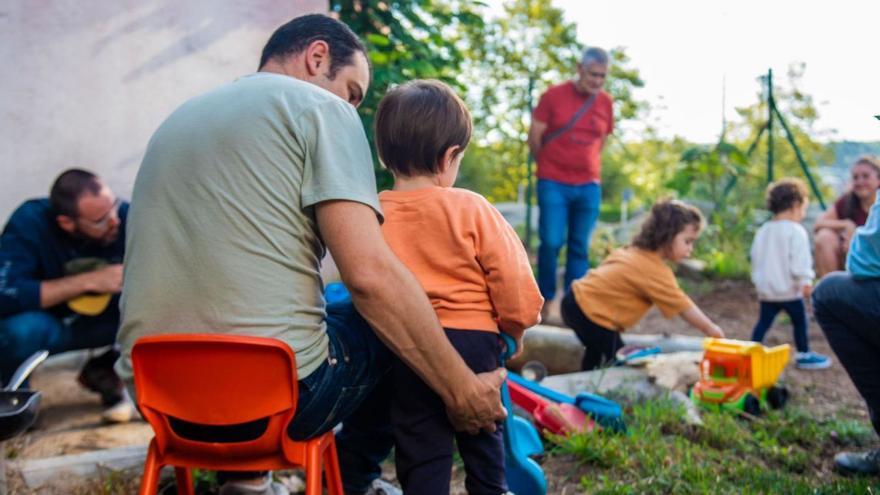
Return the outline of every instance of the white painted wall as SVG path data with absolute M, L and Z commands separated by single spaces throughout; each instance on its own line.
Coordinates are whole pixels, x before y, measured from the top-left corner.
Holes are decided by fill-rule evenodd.
M 171 111 L 190 97 L 256 69 L 263 44 L 277 27 L 299 14 L 327 11 L 327 0 L 4 0 L 0 5 L 0 55 L 4 68 L 0 83 L 0 222 L 5 222 L 11 212 L 25 199 L 47 195 L 52 181 L 60 171 L 75 166 L 89 169 L 101 174 L 120 197 L 129 198 L 134 177 L 147 142 L 154 130 Z

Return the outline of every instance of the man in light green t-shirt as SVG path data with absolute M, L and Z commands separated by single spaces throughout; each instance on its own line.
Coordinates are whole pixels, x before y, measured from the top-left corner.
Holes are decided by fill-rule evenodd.
M 504 414 L 498 392 L 504 371 L 474 375 L 449 344 L 421 287 L 385 244 L 380 229 L 381 215 L 367 140 L 355 109 L 366 92 L 371 78 L 365 50 L 357 36 L 341 23 L 323 15 L 302 16 L 277 29 L 264 48 L 259 71 L 187 101 L 163 122 L 151 139 L 135 182 L 129 218 L 122 305 L 123 321 L 117 338 L 123 354 L 116 367 L 123 379 L 131 380 L 130 348 L 140 336 L 167 333 L 215 332 L 277 338 L 295 350 L 300 384 L 299 407 L 288 431 L 293 438 L 305 438 L 327 431 L 342 420 L 344 427 L 337 437 L 346 493 L 364 493 L 379 474 L 379 464 L 392 448 L 387 402 L 390 349 L 422 376 L 443 399 L 455 427 L 465 431 L 492 430 Z M 355 304 L 325 305 L 319 266 L 326 249 L 330 250 Z M 227 482 L 220 494 L 242 493 L 239 485 L 265 483 L 265 493 L 282 493 L 252 473 L 249 480 Z

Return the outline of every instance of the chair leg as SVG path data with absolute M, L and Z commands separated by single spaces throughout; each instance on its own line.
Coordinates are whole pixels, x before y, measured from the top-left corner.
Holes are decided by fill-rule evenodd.
M 144 467 L 143 474 L 139 494 L 142 495 L 156 495 L 158 488 L 158 484 L 161 465 L 158 459 L 158 452 L 154 438 L 149 445 Z
M 321 481 L 322 469 L 322 453 L 317 449 L 318 443 L 313 441 L 308 445 L 307 450 L 305 472 L 306 470 L 306 486 L 305 495 L 322 495 L 322 485 Z
M 175 467 L 175 474 L 177 490 L 178 495 L 195 495 L 192 473 L 190 469 L 185 467 Z
M 324 460 L 325 478 L 328 495 L 344 495 L 341 478 L 341 470 L 339 464 L 337 451 L 335 443 L 331 436 L 331 439 L 323 454 Z

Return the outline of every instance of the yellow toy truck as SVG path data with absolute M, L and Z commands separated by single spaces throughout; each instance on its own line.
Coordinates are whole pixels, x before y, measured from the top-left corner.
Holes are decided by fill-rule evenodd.
M 769 348 L 755 342 L 724 339 L 706 338 L 703 343 L 705 351 L 700 367 L 700 378 L 691 391 L 691 399 L 699 406 L 712 410 L 725 410 L 742 411 L 756 416 L 769 407 L 776 409 L 783 407 L 788 398 L 788 391 L 776 383 L 789 358 L 790 346 L 785 344 Z

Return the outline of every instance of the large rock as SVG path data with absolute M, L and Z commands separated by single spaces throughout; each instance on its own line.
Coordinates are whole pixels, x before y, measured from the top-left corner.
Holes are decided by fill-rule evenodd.
M 519 370 L 526 363 L 530 361 L 537 361 L 544 365 L 550 375 L 580 371 L 580 364 L 583 357 L 584 347 L 571 329 L 544 325 L 537 325 L 526 332 L 524 336 L 524 350 L 522 355 L 509 363 L 509 367 L 514 370 Z M 622 337 L 625 344 L 660 347 L 663 353 L 686 351 L 701 352 L 703 338 L 694 336 L 651 334 L 629 334 L 624 333 Z

